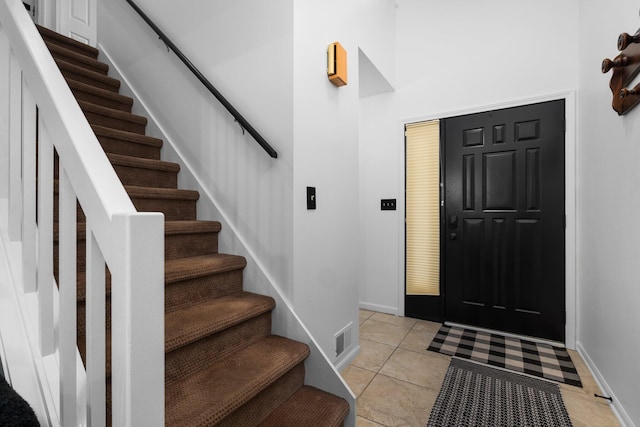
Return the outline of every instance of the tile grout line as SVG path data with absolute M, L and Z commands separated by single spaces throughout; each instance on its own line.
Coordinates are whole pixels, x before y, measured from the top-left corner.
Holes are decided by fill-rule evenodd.
M 383 375 L 379 373 L 384 367 L 391 357 L 396 352 L 399 347 L 399 345 L 413 328 L 412 326 L 403 337 L 397 345 L 393 346 L 394 348 L 390 354 L 381 365 L 379 369 L 375 372 L 373 376 L 359 394 L 358 397 L 362 396 L 371 384 L 379 375 Z M 374 342 L 392 347 L 391 345 L 385 343 L 381 343 L 371 340 L 367 340 Z M 376 424 L 379 424 L 373 420 L 368 420 Z M 366 320 L 371 320 L 372 315 Z M 384 321 L 380 323 L 385 323 Z M 368 371 L 371 372 L 373 371 Z
M 371 387 L 374 381 L 383 379 L 395 381 L 399 383 L 418 387 L 435 392 L 439 391 L 429 386 L 425 386 L 408 381 L 386 373 L 381 372 L 389 363 L 392 358 L 399 355 L 398 349 L 415 354 L 425 355 L 425 353 L 434 356 L 440 354 L 433 351 L 433 354 L 427 350 L 428 346 L 424 348 L 417 346 L 422 344 L 422 340 L 415 340 L 412 337 L 406 344 L 408 348 L 403 347 L 403 343 L 409 335 L 414 332 L 420 335 L 432 333 L 428 330 L 422 330 L 421 322 L 417 321 L 404 333 L 397 344 L 391 344 L 370 339 L 364 338 L 360 338 L 362 340 L 385 346 L 390 348 L 390 353 L 384 360 L 376 371 L 364 368 L 358 368 L 373 374 L 360 393 L 357 400 L 369 390 L 373 390 Z M 578 404 L 569 402 L 579 402 L 580 405 L 587 405 L 597 411 L 598 417 L 608 418 L 610 414 L 615 419 L 615 415 L 609 413 L 611 408 L 602 409 L 589 395 L 584 387 L 582 389 L 569 386 L 565 384 L 560 384 L 560 390 L 563 401 L 567 407 L 567 411 L 572 422 L 577 425 L 584 421 L 584 416 L 577 415 L 575 406 L 570 412 L 570 407 Z M 406 327 L 408 326 L 376 319 L 371 315 L 360 324 L 362 325 L 367 319 L 377 323 L 401 327 Z M 363 419 L 377 426 L 390 427 L 387 422 L 395 422 L 391 420 L 383 422 L 358 415 Z M 394 367 L 390 367 L 391 373 Z M 388 416 L 394 416 L 389 412 Z M 450 356 L 445 357 L 450 360 Z M 571 354 L 572 359 L 575 357 Z
M 421 351 L 416 351 L 411 349 L 407 349 L 400 347 L 409 334 L 415 329 L 419 322 L 414 322 L 402 336 L 397 345 L 392 345 L 387 343 L 383 343 L 373 340 L 367 340 L 382 345 L 386 345 L 390 347 L 394 347 L 393 350 L 383 363 L 381 366 L 360 393 L 359 396 L 363 395 L 378 376 L 382 376 L 391 380 L 428 390 L 437 392 L 439 390 L 433 390 L 432 388 L 413 383 L 405 380 L 381 373 L 381 372 L 384 367 L 397 352 L 400 349 L 417 354 L 425 354 Z M 370 316 L 368 320 L 372 320 L 376 322 L 402 327 L 404 325 L 398 325 L 394 323 L 381 321 L 373 318 Z M 362 417 L 378 425 L 382 425 L 373 420 Z M 416 330 L 416 332 L 422 334 L 423 331 Z M 366 340 L 366 338 L 360 338 Z M 390 427 L 385 425 L 384 425 L 386 427 Z

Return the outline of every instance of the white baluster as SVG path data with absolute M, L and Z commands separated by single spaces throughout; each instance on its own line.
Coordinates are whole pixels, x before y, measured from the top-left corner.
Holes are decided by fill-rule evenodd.
M 11 51 L 10 58 L 10 77 L 9 100 L 9 231 L 9 237 L 11 241 L 20 241 L 21 237 L 22 205 L 22 146 L 21 148 L 22 114 L 22 72 L 15 55 Z
M 54 160 L 54 151 L 48 130 L 41 114 L 38 120 L 39 125 L 38 148 L 38 271 L 37 275 L 38 287 L 39 322 L 40 355 L 45 356 L 52 354 L 55 350 L 53 325 L 54 323 L 53 306 L 53 212 L 54 189 L 53 182 L 54 172 L 53 168 Z
M 9 95 L 10 61 L 10 52 L 9 43 L 5 33 L 0 26 L 0 93 Z M 0 198 L 4 198 L 8 197 L 9 168 L 8 149 L 8 144 L 2 143 L 0 146 L 0 176 Z M 9 141 L 9 96 L 2 96 L 0 99 L 0 141 Z
M 64 168 L 63 158 L 59 159 L 59 287 L 60 293 L 59 326 L 60 380 L 60 397 L 61 425 L 66 426 L 77 426 L 76 405 L 77 401 L 76 380 L 76 339 L 77 333 L 76 304 L 76 265 L 77 261 L 76 234 L 76 198 L 71 184 Z
M 22 127 L 23 191 L 22 249 L 22 280 L 24 293 L 36 292 L 36 165 L 36 105 L 32 93 L 27 84 L 23 79 L 22 90 Z
M 87 339 L 86 348 L 87 400 L 87 413 L 88 425 L 92 427 L 101 427 L 106 425 L 106 395 L 105 376 L 106 372 L 105 349 L 105 260 L 94 236 L 87 222 L 86 239 L 86 332 Z

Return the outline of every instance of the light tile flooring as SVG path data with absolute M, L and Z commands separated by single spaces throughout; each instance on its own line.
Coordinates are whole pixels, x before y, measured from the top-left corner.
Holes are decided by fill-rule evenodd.
M 357 427 L 384 426 L 425 427 L 450 361 L 450 357 L 426 350 L 439 328 L 440 324 L 364 310 L 360 310 L 360 340 L 361 352 L 351 364 L 343 370 L 342 375 L 357 397 Z M 616 426 L 620 425 L 606 402 L 593 396 L 594 393 L 602 394 L 578 352 L 569 350 L 585 388 L 560 385 L 565 404 L 574 426 Z

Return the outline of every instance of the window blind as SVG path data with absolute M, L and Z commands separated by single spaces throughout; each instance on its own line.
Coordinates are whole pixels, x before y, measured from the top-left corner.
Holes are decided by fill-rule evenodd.
M 406 125 L 406 270 L 406 295 L 439 295 L 440 291 L 440 145 L 439 120 Z

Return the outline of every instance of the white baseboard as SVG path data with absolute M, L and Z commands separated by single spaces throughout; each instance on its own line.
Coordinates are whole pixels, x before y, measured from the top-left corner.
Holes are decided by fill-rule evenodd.
M 361 349 L 359 345 L 358 345 L 345 356 L 336 365 L 336 369 L 340 372 L 342 372 L 345 368 L 349 366 L 354 359 L 359 355 Z
M 359 308 L 362 309 L 378 312 L 395 315 L 399 315 L 398 312 L 398 308 L 396 307 L 387 306 L 369 303 L 360 301 L 359 304 Z
M 585 349 L 579 341 L 577 341 L 576 346 L 578 352 L 585 362 L 593 377 L 600 388 L 606 396 L 610 396 L 613 400 L 610 406 L 616 416 L 623 427 L 636 427 L 636 426 L 619 402 L 613 391 L 609 386 L 593 361 L 590 357 Z

